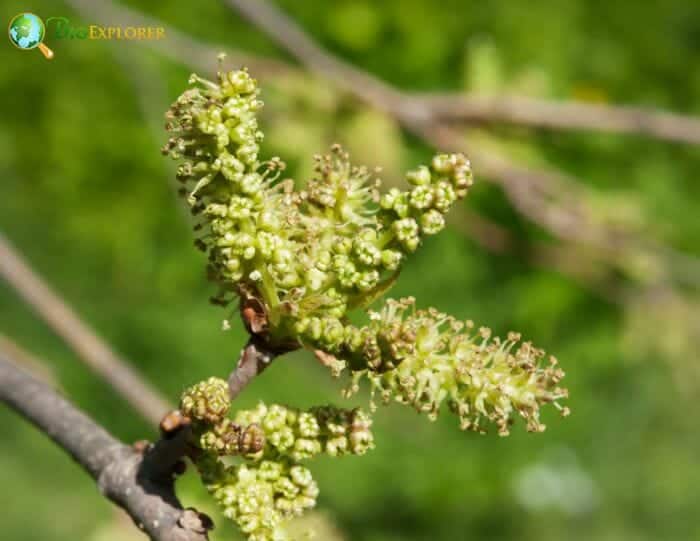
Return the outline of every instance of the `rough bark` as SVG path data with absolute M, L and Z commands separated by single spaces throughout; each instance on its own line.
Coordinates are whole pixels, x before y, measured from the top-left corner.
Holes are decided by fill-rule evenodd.
M 6 355 L 0 353 L 0 400 L 31 422 L 62 448 L 95 479 L 100 490 L 104 495 L 127 512 L 137 526 L 155 541 L 204 541 L 208 539 L 207 531 L 211 526 L 211 520 L 191 509 L 184 509 L 174 493 L 174 479 L 177 462 L 183 457 L 186 449 L 186 425 L 166 436 L 154 445 L 140 451 L 119 441 L 50 387 L 22 370 L 8 359 Z

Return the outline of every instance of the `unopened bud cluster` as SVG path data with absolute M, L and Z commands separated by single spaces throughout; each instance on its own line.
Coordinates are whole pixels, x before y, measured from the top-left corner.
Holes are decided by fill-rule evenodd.
M 225 516 L 235 521 L 250 540 L 267 541 L 286 539 L 281 525 L 285 519 L 299 515 L 306 509 L 315 506 L 318 488 L 309 471 L 298 463 L 322 453 L 334 456 L 349 454 L 362 455 L 374 447 L 373 437 L 370 431 L 371 421 L 360 409 L 346 410 L 330 406 L 317 407 L 304 411 L 275 404 L 270 406 L 260 403 L 255 409 L 238 411 L 233 421 L 227 417 L 230 406 L 226 381 L 216 378 L 210 378 L 185 390 L 181 398 L 180 410 L 192 420 L 193 444 L 199 448 L 197 466 L 208 489 L 223 509 Z M 243 461 L 236 464 L 223 461 L 222 456 L 239 456 Z
M 230 402 L 228 386 L 226 382 L 219 378 L 212 377 L 185 390 L 181 396 L 180 405 L 180 412 L 193 422 L 193 436 L 198 441 L 194 442 L 204 451 L 218 455 L 231 455 L 254 456 L 262 451 L 265 443 L 265 437 L 261 427 L 255 424 L 242 425 L 232 422 L 228 416 L 230 408 Z
M 260 403 L 255 409 L 238 412 L 235 419 L 238 424 L 260 426 L 265 436 L 265 440 L 269 448 L 265 454 L 287 456 L 296 461 L 301 461 L 323 453 L 333 456 L 341 456 L 347 454 L 362 455 L 374 447 L 373 435 L 370 430 L 371 420 L 361 409 L 347 410 L 331 406 L 315 407 L 308 411 L 303 411 L 275 404 L 270 406 Z
M 229 390 L 227 384 L 224 380 L 214 377 L 212 377 L 191 387 L 184 392 L 181 398 L 180 407 L 180 411 L 187 417 L 196 421 L 202 421 L 210 424 L 219 422 L 227 416 L 230 406 Z

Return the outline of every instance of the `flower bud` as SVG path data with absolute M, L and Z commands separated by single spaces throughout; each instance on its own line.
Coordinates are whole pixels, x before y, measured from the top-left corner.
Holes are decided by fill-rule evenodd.
M 383 250 L 381 254 L 381 260 L 384 267 L 389 270 L 396 270 L 399 266 L 401 262 L 403 257 L 400 251 L 393 250 Z
M 443 229 L 445 225 L 445 221 L 443 215 L 439 212 L 435 210 L 428 210 L 421 218 L 421 228 L 423 232 L 429 235 L 432 235 L 437 233 Z
M 428 168 L 424 166 L 420 166 L 417 170 L 411 171 L 406 174 L 406 180 L 411 184 L 415 186 L 425 186 L 431 182 L 431 176 L 430 172 Z
M 204 421 L 210 423 L 216 423 L 220 421 L 228 414 L 230 403 L 228 384 L 222 379 L 212 377 L 207 380 L 199 383 L 188 389 L 182 394 L 180 405 L 180 409 L 184 415 L 194 420 Z
M 410 202 L 411 206 L 417 209 L 424 209 L 430 207 L 433 201 L 433 189 L 428 186 L 418 186 L 410 192 Z

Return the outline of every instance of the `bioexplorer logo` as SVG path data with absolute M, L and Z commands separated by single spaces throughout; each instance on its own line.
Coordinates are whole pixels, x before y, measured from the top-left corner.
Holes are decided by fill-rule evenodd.
M 47 59 L 52 59 L 54 55 L 53 51 L 43 42 L 47 34 L 50 40 L 127 40 L 131 41 L 150 40 L 160 40 L 165 38 L 165 28 L 160 26 L 135 26 L 91 24 L 87 25 L 73 25 L 67 17 L 55 16 L 47 18 L 45 23 L 37 14 L 26 12 L 14 16 L 10 21 L 8 31 L 10 42 L 20 50 L 30 50 L 38 48 Z
M 21 50 L 30 50 L 38 48 L 47 59 L 52 59 L 54 55 L 53 51 L 43 43 L 46 31 L 46 27 L 42 19 L 38 16 L 32 13 L 20 13 L 12 18 L 9 23 L 8 32 L 11 43 Z

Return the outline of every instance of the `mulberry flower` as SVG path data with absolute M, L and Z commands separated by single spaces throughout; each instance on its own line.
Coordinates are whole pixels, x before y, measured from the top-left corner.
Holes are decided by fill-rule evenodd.
M 205 486 L 222 509 L 224 516 L 236 522 L 249 541 L 290 541 L 283 527 L 286 520 L 300 515 L 306 510 L 314 507 L 318 493 L 318 487 L 309 470 L 299 465 L 286 462 L 264 461 L 253 464 L 240 464 L 227 466 L 209 456 L 204 456 L 197 464 Z
M 258 155 L 263 137 L 255 116 L 262 107 L 256 82 L 244 69 L 228 73 L 219 73 L 217 83 L 192 75 L 190 88 L 179 97 L 167 113 L 168 128 L 172 135 L 162 151 L 181 162 L 176 176 L 184 185 L 182 192 L 194 215 L 198 217 L 196 246 L 208 253 L 210 276 L 220 284 L 222 293 L 213 300 L 226 306 L 238 297 L 253 298 L 264 313 L 265 327 L 257 330 L 272 345 L 303 346 L 295 328 L 309 318 L 343 318 L 351 307 L 365 306 L 391 286 L 406 256 L 416 250 L 424 236 L 438 233 L 444 226 L 444 214 L 471 186 L 472 178 L 468 160 L 461 154 L 439 154 L 429 166 L 422 166 L 406 175 L 408 190 L 392 189 L 382 197 L 379 179 L 368 168 L 351 165 L 348 154 L 336 144 L 328 155 L 317 156 L 315 174 L 302 190 L 295 190 L 293 181 L 280 179 L 285 166 L 277 157 L 263 162 Z
M 180 411 L 193 421 L 193 432 L 199 446 L 202 450 L 220 455 L 239 455 L 252 456 L 258 453 L 263 449 L 265 441 L 265 434 L 257 424 L 251 424 L 244 426 L 233 423 L 228 417 L 230 406 L 230 401 L 227 384 L 223 379 L 212 377 L 185 390 L 181 396 Z
M 434 309 L 416 311 L 413 297 L 398 301 L 389 299 L 381 312 L 370 312 L 370 324 L 349 334 L 350 338 L 336 346 L 338 354 L 350 360 L 352 383 L 346 394 L 357 392 L 359 380 L 365 378 L 369 381 L 373 395 L 378 394 L 384 402 L 396 401 L 411 406 L 435 419 L 443 403 L 460 418 L 460 428 L 481 432 L 485 431 L 485 422 L 494 422 L 500 435 L 507 435 L 515 415 L 525 419 L 528 431 L 541 432 L 546 428 L 540 421 L 540 406 L 551 402 L 564 415 L 568 415 L 568 408 L 562 407 L 557 401 L 567 397 L 567 391 L 557 385 L 565 375 L 554 357 L 545 358 L 545 353 L 528 342 L 521 342 L 519 334 L 510 332 L 506 340 L 491 337 L 491 331 L 483 326 L 476 331 L 471 321 L 464 323 Z

